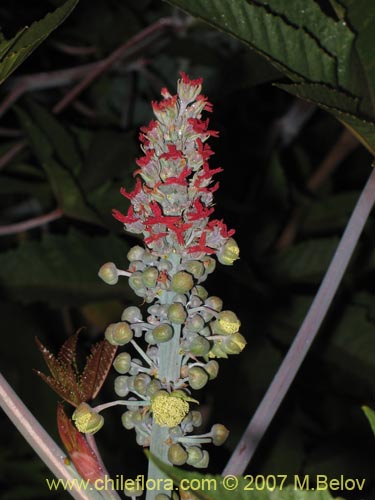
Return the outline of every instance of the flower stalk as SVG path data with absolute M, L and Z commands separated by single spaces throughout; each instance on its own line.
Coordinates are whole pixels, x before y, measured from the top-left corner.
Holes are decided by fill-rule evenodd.
M 161 92 L 163 101 L 151 103 L 156 119 L 141 129 L 140 138 L 144 155 L 136 161 L 138 166 L 135 188 L 129 193 L 124 187 L 120 193 L 131 202 L 126 214 L 115 209 L 112 215 L 123 224 L 126 231 L 144 235 L 144 245 L 132 247 L 128 253 L 129 266 L 126 271 L 119 271 L 114 263 L 103 264 L 98 275 L 109 285 L 116 284 L 120 276 L 128 277 L 130 287 L 148 305 L 146 318 L 139 307 L 133 306 L 124 309 L 120 323 L 110 324 L 105 333 L 106 340 L 115 346 L 124 346 L 126 352 L 120 352 L 113 364 L 119 375 L 115 381 L 115 391 L 119 397 L 127 398 L 128 408 L 121 418 L 126 429 L 135 429 L 138 444 L 150 448 L 151 454 L 166 463 L 177 465 L 187 464 L 200 468 L 208 466 L 209 454 L 200 448 L 204 443 L 223 444 L 228 434 L 227 428 L 217 423 L 207 435 L 190 439 L 186 436 L 201 425 L 202 415 L 191 406 L 198 403 L 191 395 L 192 391 L 200 389 L 219 374 L 216 359 L 240 353 L 247 342 L 239 332 L 240 321 L 233 312 L 224 310 L 221 299 L 210 295 L 201 284 L 215 268 L 216 260 L 225 265 L 232 265 L 239 256 L 239 249 L 233 237 L 234 230 L 229 230 L 222 220 L 209 219 L 213 212 L 213 194 L 220 185 L 212 179 L 222 168 L 209 168 L 209 160 L 213 153 L 206 140 L 219 134 L 209 128 L 209 119 L 202 119 L 203 112 L 212 112 L 212 105 L 201 93 L 202 79 L 192 80 L 182 72 L 175 95 L 164 88 Z M 150 461 L 149 468 L 149 479 L 159 479 L 166 476 Z M 147 500 L 153 500 L 160 492 L 168 496 L 168 492 L 148 491 Z M 140 357 L 131 357 L 127 350 L 132 345 Z M 141 404 L 138 409 L 131 405 L 133 399 Z M 145 350 L 138 345 L 142 338 L 146 343 Z M 132 497 L 141 493 L 132 491 L 125 493 Z

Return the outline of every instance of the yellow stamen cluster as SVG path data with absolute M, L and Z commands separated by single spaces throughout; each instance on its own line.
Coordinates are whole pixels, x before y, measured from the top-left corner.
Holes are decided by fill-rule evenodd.
M 189 412 L 189 403 L 180 398 L 174 397 L 165 392 L 160 391 L 155 396 L 151 404 L 151 411 L 153 412 L 154 420 L 158 425 L 166 427 L 174 427 L 180 424 L 181 422 Z

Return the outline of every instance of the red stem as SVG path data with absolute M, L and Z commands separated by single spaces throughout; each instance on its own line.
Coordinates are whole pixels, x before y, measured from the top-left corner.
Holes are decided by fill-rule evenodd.
M 311 345 L 315 338 L 338 288 L 371 210 L 375 201 L 375 170 L 373 169 L 356 205 L 332 260 L 315 298 L 296 336 L 263 399 L 257 409 L 224 470 L 223 475 L 231 474 L 236 475 L 243 474 L 259 444 L 290 387 Z
M 63 213 L 61 209 L 58 208 L 47 214 L 40 216 L 24 221 L 8 225 L 0 226 L 0 236 L 14 234 L 29 230 L 33 228 L 38 227 L 47 223 L 53 221 L 62 217 Z

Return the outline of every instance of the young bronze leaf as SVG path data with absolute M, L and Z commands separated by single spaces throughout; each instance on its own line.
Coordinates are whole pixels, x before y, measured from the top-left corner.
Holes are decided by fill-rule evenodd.
M 79 396 L 76 391 L 72 391 L 71 387 L 61 385 L 57 380 L 50 376 L 48 376 L 38 370 L 34 370 L 50 387 L 53 390 L 63 399 L 67 402 L 71 404 L 75 407 L 79 405 L 80 400 Z
M 118 347 L 112 345 L 106 340 L 102 340 L 93 346 L 80 379 L 80 386 L 86 400 L 95 398 L 102 386 L 111 367 L 117 348 Z
M 60 362 L 65 365 L 72 365 L 74 369 L 77 373 L 76 358 L 77 342 L 79 333 L 83 329 L 80 329 L 74 334 L 69 337 L 68 338 L 61 347 L 57 357 Z

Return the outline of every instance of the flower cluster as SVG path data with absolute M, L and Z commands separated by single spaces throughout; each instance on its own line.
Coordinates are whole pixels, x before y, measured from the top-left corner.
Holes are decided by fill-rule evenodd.
M 240 332 L 240 321 L 234 312 L 224 309 L 222 299 L 209 294 L 201 284 L 215 268 L 216 260 L 230 266 L 239 256 L 239 249 L 233 237 L 234 230 L 228 230 L 223 221 L 209 218 L 213 212 L 213 194 L 220 185 L 211 178 L 222 169 L 210 169 L 208 161 L 213 153 L 206 141 L 211 136 L 217 137 L 217 132 L 210 130 L 208 119 L 202 120 L 202 111 L 212 111 L 212 106 L 201 93 L 201 79 L 191 80 L 182 72 L 176 95 L 171 95 L 166 89 L 162 90 L 163 101 L 151 103 L 157 119 L 141 130 L 140 138 L 144 155 L 138 160 L 137 181 L 133 191 L 121 190 L 122 194 L 131 201 L 126 216 L 114 209 L 114 217 L 124 223 L 126 231 L 143 234 L 145 246 L 135 246 L 128 251 L 129 268 L 124 272 L 111 263 L 104 264 L 98 274 L 107 284 L 115 284 L 121 275 L 128 276 L 130 288 L 148 304 L 145 315 L 138 306 L 127 307 L 123 312 L 120 322 L 110 325 L 104 335 L 110 343 L 117 346 L 132 345 L 138 354 L 133 357 L 126 351 L 120 352 L 114 360 L 114 368 L 120 374 L 115 380 L 115 391 L 127 409 L 122 418 L 123 425 L 128 429 L 135 429 L 137 442 L 143 446 L 150 446 L 157 437 L 159 428 L 168 428 L 168 438 L 162 442 L 168 447 L 168 461 L 176 465 L 187 464 L 206 468 L 209 458 L 207 451 L 200 449 L 203 443 L 222 444 L 229 433 L 222 424 L 215 424 L 209 433 L 188 435 L 201 425 L 201 414 L 189 407 L 197 401 L 191 397 L 191 390 L 199 390 L 217 376 L 219 368 L 217 359 L 240 353 L 247 343 Z M 146 343 L 145 350 L 138 344 L 141 337 Z

